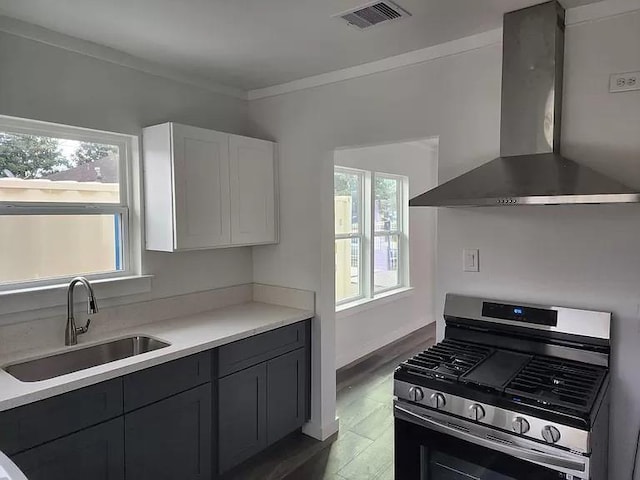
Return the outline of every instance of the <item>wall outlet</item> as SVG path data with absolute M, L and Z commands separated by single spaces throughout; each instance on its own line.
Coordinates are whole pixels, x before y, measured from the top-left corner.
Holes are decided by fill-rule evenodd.
M 610 92 L 620 92 L 636 90 L 640 90 L 640 72 L 630 72 L 628 73 L 624 73 L 612 74 L 610 77 Z
M 463 271 L 468 272 L 479 272 L 479 249 L 463 249 Z

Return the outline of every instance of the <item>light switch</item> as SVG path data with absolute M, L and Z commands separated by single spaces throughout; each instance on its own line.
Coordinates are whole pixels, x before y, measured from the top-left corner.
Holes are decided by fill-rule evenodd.
M 463 271 L 468 272 L 479 272 L 479 249 L 463 249 Z

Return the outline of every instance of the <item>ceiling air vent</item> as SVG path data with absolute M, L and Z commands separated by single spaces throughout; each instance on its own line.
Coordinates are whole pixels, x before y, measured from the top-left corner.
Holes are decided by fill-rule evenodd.
M 370 3 L 364 6 L 360 6 L 355 9 L 336 15 L 346 21 L 351 25 L 360 29 L 364 29 L 386 22 L 404 17 L 411 16 L 410 13 L 391 1 L 385 0 L 386 1 Z

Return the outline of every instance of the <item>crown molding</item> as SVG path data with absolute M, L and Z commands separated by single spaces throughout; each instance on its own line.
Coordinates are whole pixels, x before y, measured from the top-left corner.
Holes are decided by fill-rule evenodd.
M 418 64 L 439 58 L 471 51 L 485 47 L 502 43 L 502 27 L 490 31 L 380 60 L 344 69 L 304 78 L 278 85 L 248 91 L 248 100 L 254 100 L 279 95 L 338 82 Z M 568 27 L 621 15 L 635 12 L 640 10 L 640 0 L 607 0 L 574 8 L 567 10 L 566 23 Z
M 640 0 L 608 0 L 573 8 L 567 10 L 565 22 L 567 26 L 572 26 L 595 21 L 601 20 L 612 17 L 635 12 L 640 10 Z
M 247 91 L 238 88 L 217 84 L 205 78 L 180 72 L 108 47 L 55 32 L 51 30 L 6 16 L 0 14 L 0 31 L 36 41 L 156 76 L 193 86 L 215 93 L 246 100 L 254 100 L 298 91 L 415 65 L 436 59 L 467 52 L 502 43 L 502 28 L 496 29 L 418 50 L 347 68 L 304 78 L 281 84 Z M 640 0 L 606 0 L 566 10 L 566 23 L 568 27 L 640 11 Z
M 224 85 L 217 84 L 208 79 L 193 75 L 186 74 L 174 69 L 157 64 L 109 47 L 63 34 L 4 15 L 0 15 L 0 31 L 5 33 L 24 38 L 111 63 L 155 76 L 175 81 L 184 84 L 197 87 L 214 93 L 246 100 L 248 95 L 244 90 Z
M 502 39 L 502 27 L 493 30 L 417 50 L 348 68 L 308 77 L 278 85 L 248 91 L 248 100 L 255 100 L 297 91 L 379 73 L 418 64 L 432 60 L 462 53 L 501 43 Z

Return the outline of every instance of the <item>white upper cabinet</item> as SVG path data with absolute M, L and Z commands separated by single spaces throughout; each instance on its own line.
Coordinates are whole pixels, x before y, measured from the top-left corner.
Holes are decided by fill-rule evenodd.
M 174 242 L 176 249 L 199 249 L 227 245 L 231 244 L 230 219 L 229 174 L 229 160 L 228 137 L 224 134 L 203 129 L 173 125 L 173 159 L 175 223 Z
M 230 148 L 230 182 L 231 204 L 231 236 L 235 244 L 256 244 L 274 242 L 276 238 L 275 221 L 275 191 L 276 175 L 273 143 L 246 137 L 231 136 L 229 144 Z
M 144 128 L 143 139 L 145 193 L 146 245 L 148 250 L 175 251 L 273 243 L 277 242 L 276 166 L 273 143 L 265 141 L 171 123 Z

